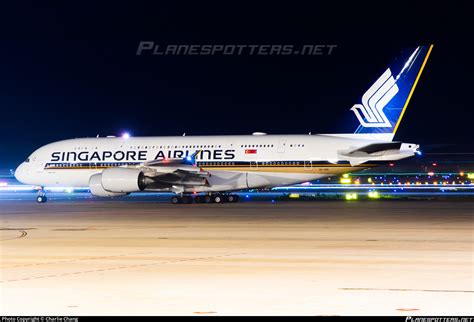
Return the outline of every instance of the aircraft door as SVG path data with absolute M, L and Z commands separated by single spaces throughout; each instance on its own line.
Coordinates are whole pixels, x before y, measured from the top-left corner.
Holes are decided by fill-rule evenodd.
M 283 153 L 285 152 L 286 142 L 287 141 L 280 141 L 278 142 L 277 151 L 279 153 Z

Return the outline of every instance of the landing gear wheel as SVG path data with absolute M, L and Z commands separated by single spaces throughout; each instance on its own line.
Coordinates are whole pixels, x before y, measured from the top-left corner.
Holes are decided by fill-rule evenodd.
M 183 204 L 189 204 L 193 202 L 193 200 L 191 196 L 183 196 L 181 199 Z
M 211 196 L 207 195 L 204 197 L 204 202 L 206 203 L 210 203 L 214 201 L 213 200 Z
M 173 204 L 177 204 L 181 202 L 181 198 L 177 196 L 173 196 L 171 199 L 171 203 Z
M 197 203 L 201 203 L 203 202 L 203 198 L 201 196 L 198 196 L 194 197 L 194 202 Z
M 237 195 L 231 195 L 233 194 L 227 196 L 227 201 L 232 203 L 237 202 L 238 202 L 239 198 L 239 196 Z
M 216 203 L 222 203 L 224 200 L 222 196 L 218 195 L 217 195 L 213 197 L 213 202 Z
M 36 201 L 39 203 L 45 203 L 47 201 L 47 197 L 45 196 L 39 195 L 38 197 L 37 195 Z

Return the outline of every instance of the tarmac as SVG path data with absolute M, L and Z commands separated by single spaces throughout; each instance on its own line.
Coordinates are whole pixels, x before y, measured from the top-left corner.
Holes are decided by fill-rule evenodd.
M 399 201 L 381 200 L 333 201 L 245 202 L 233 204 L 207 204 L 173 205 L 148 199 L 120 199 L 107 200 L 73 196 L 52 198 L 45 204 L 34 203 L 34 194 L 17 194 L 18 198 L 0 198 L 0 315 L 313 315 L 474 315 L 474 201 Z

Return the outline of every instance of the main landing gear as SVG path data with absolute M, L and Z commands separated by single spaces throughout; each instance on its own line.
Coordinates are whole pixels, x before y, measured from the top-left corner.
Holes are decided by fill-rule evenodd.
M 233 203 L 239 201 L 239 196 L 234 194 L 210 194 L 205 196 L 198 195 L 194 197 L 190 195 L 181 195 L 183 196 L 176 195 L 171 198 L 171 203 L 176 204 L 183 203 L 181 204 L 202 203 L 220 203 L 229 202 Z
M 45 192 L 43 188 L 40 188 L 38 191 L 38 196 L 37 194 L 36 201 L 39 203 L 46 203 L 47 201 L 46 193 Z

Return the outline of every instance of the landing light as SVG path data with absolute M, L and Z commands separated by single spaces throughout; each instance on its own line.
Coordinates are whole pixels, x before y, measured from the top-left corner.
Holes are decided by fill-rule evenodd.
M 126 132 L 122 134 L 122 138 L 126 139 L 130 138 L 130 134 L 127 132 Z

